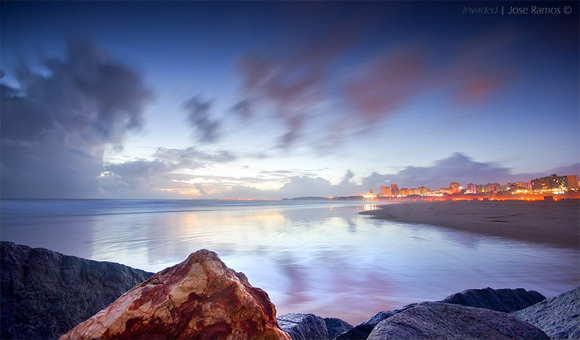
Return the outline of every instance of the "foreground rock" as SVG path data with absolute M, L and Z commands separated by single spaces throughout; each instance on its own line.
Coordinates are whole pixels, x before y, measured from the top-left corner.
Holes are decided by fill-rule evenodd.
M 93 261 L 65 255 L 45 249 L 29 247 L 8 242 L 0 242 L 0 285 L 1 289 L 0 304 L 0 339 L 56 339 L 62 334 L 108 305 L 132 287 L 152 276 L 154 274 L 114 263 Z
M 160 339 L 290 339 L 289 335 L 278 327 L 275 308 L 265 291 L 251 286 L 245 276 L 226 267 L 216 253 L 204 249 L 190 255 L 184 262 L 160 272 L 123 295 L 103 310 L 65 334 L 59 339 L 109 339 L 116 338 L 135 339 L 139 338 Z
M 580 287 L 571 291 L 550 299 L 544 301 L 520 311 L 512 313 L 516 317 L 533 325 L 543 330 L 552 339 L 580 339 Z
M 324 320 L 326 324 L 327 332 L 328 330 L 329 339 L 333 339 L 342 334 L 353 328 L 353 326 L 346 322 L 340 319 L 336 318 L 325 318 Z
M 356 326 L 336 337 L 336 340 L 365 340 L 370 334 L 377 325 L 382 321 L 400 312 L 412 307 L 417 304 L 412 304 L 396 310 L 390 311 L 382 311 L 376 314 L 370 319 Z
M 339 335 L 353 328 L 353 326 L 343 320 L 336 318 L 323 318 L 313 314 L 293 313 L 289 313 L 279 316 L 277 319 L 280 326 L 284 331 L 288 332 L 292 339 L 293 340 L 331 340 L 335 338 Z
M 488 339 L 548 339 L 547 335 L 539 329 L 514 317 L 509 314 L 481 308 L 468 307 L 438 302 L 427 302 L 415 306 L 392 316 L 380 322 L 369 335 L 368 340 L 405 339 Z
M 511 312 L 523 309 L 533 305 L 546 299 L 546 297 L 535 291 L 527 291 L 521 288 L 517 289 L 493 289 L 488 287 L 484 289 L 472 289 L 463 291 L 452 295 L 441 301 L 441 302 L 473 307 L 479 307 L 504 312 Z
M 329 340 L 329 337 L 326 324 L 324 319 L 313 314 L 293 313 L 288 313 L 278 317 L 278 321 L 281 328 L 287 332 L 291 336 L 292 340 Z

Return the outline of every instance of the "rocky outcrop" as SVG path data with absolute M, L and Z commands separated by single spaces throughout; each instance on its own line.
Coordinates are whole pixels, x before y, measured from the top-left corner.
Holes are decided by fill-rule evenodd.
M 477 308 L 438 302 L 426 302 L 415 306 L 392 316 L 380 322 L 369 335 L 368 340 L 405 339 L 493 339 L 548 339 L 547 335 L 539 329 L 514 317 L 509 314 L 481 308 Z
M 516 317 L 541 329 L 552 339 L 580 339 L 580 287 L 553 298 L 545 300 L 537 304 L 522 310 L 512 313 Z
M 280 339 L 290 340 L 289 335 L 279 328 L 276 319 L 276 311 L 266 292 L 250 285 L 245 276 L 226 267 L 216 253 L 206 250 L 201 250 L 190 255 L 184 262 L 160 272 L 123 295 L 108 306 L 64 335 L 59 339 L 110 339 L 115 338 L 136 339 L 140 338 L 157 339 Z
M 329 336 L 326 324 L 324 319 L 313 314 L 291 313 L 278 316 L 278 321 L 281 328 L 287 332 L 291 336 L 292 340 L 329 340 Z
M 277 320 L 282 329 L 289 333 L 289 334 L 293 340 L 305 340 L 309 339 L 316 340 L 320 340 L 333 339 L 352 328 L 353 326 L 343 320 L 336 318 L 323 318 L 313 314 L 291 313 L 290 313 L 279 316 Z
M 535 291 L 527 291 L 523 289 L 497 289 L 488 288 L 484 289 L 476 289 L 466 290 L 460 293 L 454 294 L 439 302 L 474 307 L 479 307 L 498 311 L 507 312 L 525 308 L 545 299 L 543 295 Z M 379 312 L 370 319 L 338 336 L 335 340 L 363 340 L 367 338 L 378 324 L 384 320 L 411 308 L 415 307 L 418 304 L 411 304 L 397 310 Z
M 370 334 L 376 326 L 378 324 L 382 321 L 390 317 L 415 305 L 416 304 L 412 304 L 396 310 L 390 311 L 382 311 L 376 314 L 370 319 L 354 327 L 338 336 L 335 340 L 365 340 Z
M 340 319 L 336 318 L 325 318 L 324 320 L 326 324 L 327 331 L 330 339 L 334 339 L 335 338 L 339 335 L 344 333 L 349 330 L 353 328 L 353 326 L 346 322 Z
M 132 287 L 152 276 L 154 274 L 115 263 L 93 261 L 65 255 L 45 249 L 29 247 L 8 242 L 0 242 L 0 285 L 1 289 L 0 300 L 0 339 L 56 339 L 62 334 L 108 305 Z
M 516 289 L 493 289 L 488 287 L 484 289 L 470 289 L 452 295 L 441 301 L 441 302 L 473 307 L 479 307 L 504 312 L 511 312 L 523 309 L 533 305 L 546 299 L 541 293 L 532 290 L 528 291 L 522 288 Z

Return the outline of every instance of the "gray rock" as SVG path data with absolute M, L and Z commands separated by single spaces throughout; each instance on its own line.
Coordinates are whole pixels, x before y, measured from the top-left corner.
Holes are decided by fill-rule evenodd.
M 353 328 L 353 326 L 346 322 L 340 319 L 336 318 L 324 318 L 324 319 L 330 340 L 335 338 L 339 335 Z
M 277 317 L 278 324 L 284 331 L 288 332 L 293 340 L 329 340 L 329 337 L 326 324 L 324 319 L 313 314 L 289 313 Z
M 396 314 L 380 322 L 373 330 L 367 339 L 371 340 L 404 339 L 523 339 L 548 339 L 547 335 L 539 329 L 514 317 L 509 314 L 485 309 L 438 302 L 426 302 Z
M 580 339 L 580 287 L 553 298 L 545 300 L 537 304 L 522 310 L 512 313 L 516 317 L 541 329 L 552 339 Z
M 356 326 L 335 338 L 335 340 L 364 340 L 368 337 L 378 323 L 400 312 L 412 307 L 417 304 L 411 304 L 400 309 L 392 311 L 382 311 L 376 314 L 370 319 Z
M 0 283 L 1 287 L 0 306 L 0 339 L 55 339 L 79 323 L 89 318 L 137 284 L 149 278 L 154 274 L 114 263 L 93 261 L 65 255 L 45 249 L 28 247 L 8 242 L 0 242 Z
M 445 303 L 457 304 L 465 306 L 485 308 L 508 313 L 526 308 L 546 299 L 546 297 L 535 291 L 527 291 L 521 288 L 515 289 L 493 289 L 488 287 L 484 289 L 470 289 L 452 295 L 441 301 Z

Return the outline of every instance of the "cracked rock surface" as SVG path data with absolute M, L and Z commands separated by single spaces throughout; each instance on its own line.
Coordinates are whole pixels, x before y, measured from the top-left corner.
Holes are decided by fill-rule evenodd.
M 290 340 L 290 336 L 278 327 L 275 308 L 265 291 L 250 285 L 244 274 L 236 272 L 226 267 L 216 253 L 206 250 L 201 250 L 192 254 L 183 262 L 173 267 L 165 269 L 121 296 L 106 308 L 65 334 L 59 339 L 102 339 L 121 338 L 134 339 L 138 338 L 159 339 L 281 339 Z

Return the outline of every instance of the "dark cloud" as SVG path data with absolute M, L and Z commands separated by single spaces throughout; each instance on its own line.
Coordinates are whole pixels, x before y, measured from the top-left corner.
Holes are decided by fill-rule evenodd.
M 399 46 L 394 50 L 390 50 L 381 54 L 377 58 L 366 63 L 351 78 L 346 86 L 346 91 L 349 100 L 355 111 L 361 113 L 370 123 L 374 123 L 385 116 L 394 112 L 411 98 L 426 89 L 426 79 L 431 76 L 426 68 L 425 52 L 415 46 Z
M 249 100 L 245 99 L 244 99 L 235 104 L 232 108 L 232 111 L 240 116 L 243 120 L 247 120 L 251 118 L 253 116 L 253 112 L 252 105 Z
M 405 42 L 395 42 L 376 40 L 372 42 L 372 48 L 363 45 L 365 33 L 371 32 L 373 26 L 358 22 L 347 33 L 342 26 L 334 26 L 328 29 L 325 35 L 305 39 L 302 45 L 280 36 L 288 53 L 284 53 L 275 49 L 267 51 L 254 50 L 245 53 L 238 60 L 236 65 L 240 78 L 240 99 L 232 108 L 243 119 L 260 118 L 260 112 L 282 125 L 285 129 L 279 140 L 281 147 L 289 147 L 301 142 L 325 152 L 330 152 L 348 138 L 357 138 L 380 126 L 379 122 L 386 119 L 414 103 L 416 99 L 433 91 L 441 91 L 449 95 L 452 103 L 464 105 L 476 105 L 484 102 L 516 78 L 518 65 L 509 59 L 518 43 L 518 36 L 511 27 L 482 28 L 479 33 L 452 41 L 441 40 L 449 46 L 443 50 L 430 39 L 418 37 Z
M 187 111 L 187 120 L 191 125 L 194 130 L 194 134 L 200 142 L 208 143 L 215 142 L 219 137 L 220 121 L 211 119 L 211 102 L 202 100 L 199 96 L 193 96 L 192 98 L 185 102 L 183 106 Z
M 511 52 L 518 40 L 518 30 L 511 26 L 502 26 L 481 33 L 458 44 L 458 53 L 453 57 L 443 73 L 437 77 L 437 82 L 454 90 L 458 102 L 465 105 L 471 105 L 480 103 L 496 93 L 505 85 L 516 78 L 519 61 L 510 59 Z
M 251 116 L 261 108 L 268 108 L 283 125 L 287 131 L 280 138 L 280 146 L 285 148 L 290 146 L 304 137 L 306 124 L 312 124 L 316 116 L 316 107 L 327 98 L 329 89 L 329 82 L 332 78 L 332 68 L 352 47 L 356 42 L 356 37 L 360 34 L 361 22 L 354 23 L 351 19 L 340 23 L 335 22 L 327 27 L 320 26 L 317 33 L 310 32 L 308 37 L 302 37 L 297 41 L 289 36 L 279 38 L 284 41 L 287 49 L 267 52 L 255 51 L 248 52 L 241 56 L 237 62 L 236 66 L 241 78 L 241 85 L 240 92 L 243 99 L 236 106 L 238 113 L 247 118 Z M 249 114 L 248 108 L 252 109 L 252 115 Z
M 1 84 L 1 111 L 2 197 L 68 197 L 89 196 L 97 190 L 97 178 L 102 170 L 103 149 L 106 145 L 121 143 L 128 131 L 140 129 L 143 124 L 143 107 L 152 96 L 138 73 L 116 61 L 104 51 L 87 41 L 77 41 L 69 43 L 63 59 L 47 58 L 41 61 L 43 69 L 41 73 L 23 64 L 14 74 L 18 82 L 17 88 Z
M 242 89 L 246 96 L 243 101 L 246 107 L 258 107 L 266 105 L 273 105 L 275 115 L 284 125 L 287 131 L 281 138 L 281 146 L 289 146 L 303 133 L 302 128 L 309 116 L 310 111 L 320 98 L 321 84 L 324 72 L 320 66 L 311 64 L 301 65 L 286 64 L 286 62 L 253 54 L 245 54 L 238 62 L 238 67 L 242 75 L 243 82 Z M 248 117 L 247 111 L 241 111 L 239 107 L 237 111 Z

